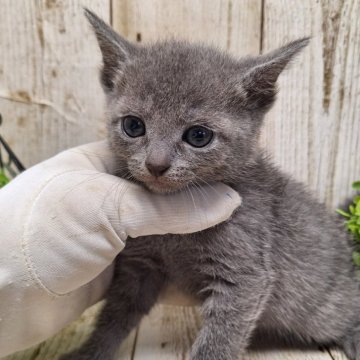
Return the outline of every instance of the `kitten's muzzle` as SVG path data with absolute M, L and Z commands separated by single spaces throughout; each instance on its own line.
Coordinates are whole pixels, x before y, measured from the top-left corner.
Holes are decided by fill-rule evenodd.
M 151 146 L 148 150 L 148 154 L 145 161 L 145 165 L 150 174 L 157 178 L 162 176 L 171 166 L 172 158 L 173 158 L 171 149 L 169 149 L 167 145 L 162 143 L 156 143 Z
M 170 168 L 170 164 L 166 163 L 158 163 L 160 164 L 145 162 L 146 167 L 152 176 L 159 177 L 161 176 Z

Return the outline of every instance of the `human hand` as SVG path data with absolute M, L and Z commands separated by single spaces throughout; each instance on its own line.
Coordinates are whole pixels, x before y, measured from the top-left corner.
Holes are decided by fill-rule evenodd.
M 78 317 L 86 308 L 100 299 L 111 281 L 112 273 L 111 263 L 124 246 L 127 236 L 134 237 L 155 234 L 196 232 L 217 224 L 229 218 L 241 201 L 237 193 L 224 184 L 214 184 L 203 187 L 207 197 L 195 190 L 192 195 L 180 192 L 168 195 L 154 194 L 142 187 L 112 175 L 116 168 L 116 164 L 105 142 L 97 142 L 68 150 L 27 170 L 0 191 L 0 226 L 2 241 L 0 252 L 0 319 L 0 356 L 28 347 L 47 338 Z M 197 208 L 191 207 L 194 200 Z

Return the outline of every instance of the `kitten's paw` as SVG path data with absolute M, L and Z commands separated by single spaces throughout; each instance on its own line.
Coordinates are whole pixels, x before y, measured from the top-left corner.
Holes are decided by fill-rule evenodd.
M 194 352 L 194 348 L 191 352 L 190 356 L 190 360 L 233 360 L 238 359 L 238 356 L 234 357 L 229 354 L 225 353 L 221 351 L 215 351 L 210 346 L 209 348 L 205 348 L 199 349 L 198 347 Z
M 352 334 L 347 336 L 343 342 L 343 349 L 345 353 L 349 360 L 360 360 L 360 330 L 353 332 Z

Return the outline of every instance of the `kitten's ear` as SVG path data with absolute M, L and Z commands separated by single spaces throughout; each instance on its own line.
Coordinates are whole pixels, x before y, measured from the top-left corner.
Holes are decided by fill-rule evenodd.
M 243 76 L 241 81 L 242 93 L 244 91 L 246 107 L 251 110 L 261 110 L 265 111 L 269 109 L 273 103 L 275 99 L 277 91 L 276 82 L 280 74 L 291 60 L 306 46 L 307 46 L 311 38 L 304 38 L 292 42 L 267 54 L 259 56 L 255 59 L 255 63 L 250 67 L 248 69 Z
M 84 8 L 85 15 L 92 26 L 98 41 L 99 46 L 102 53 L 103 63 L 103 67 L 101 75 L 101 81 L 105 91 L 110 91 L 114 88 L 116 81 L 123 72 L 127 62 L 129 62 L 136 52 L 137 48 L 117 33 L 100 18 L 87 8 Z

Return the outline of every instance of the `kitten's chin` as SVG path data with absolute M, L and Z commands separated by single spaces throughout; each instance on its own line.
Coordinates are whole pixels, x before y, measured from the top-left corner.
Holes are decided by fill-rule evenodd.
M 157 182 L 153 182 L 149 183 L 144 183 L 145 187 L 149 189 L 151 191 L 155 193 L 163 194 L 167 194 L 176 192 L 182 190 L 185 186 L 186 185 L 174 184 L 165 184 L 167 185 Z
M 177 192 L 183 190 L 188 184 L 189 186 L 189 181 L 181 180 L 177 179 L 177 180 L 167 178 L 166 176 L 160 177 L 158 178 L 151 176 L 139 174 L 132 174 L 133 180 L 141 184 L 145 187 L 152 192 L 162 194 L 167 194 Z

